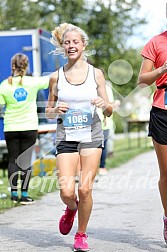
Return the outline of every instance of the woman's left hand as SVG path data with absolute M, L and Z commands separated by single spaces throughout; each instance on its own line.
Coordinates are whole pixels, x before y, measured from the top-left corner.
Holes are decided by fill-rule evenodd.
M 106 104 L 104 100 L 100 97 L 98 97 L 94 99 L 91 101 L 92 104 L 99 108 L 105 108 L 105 110 L 108 106 L 108 104 Z

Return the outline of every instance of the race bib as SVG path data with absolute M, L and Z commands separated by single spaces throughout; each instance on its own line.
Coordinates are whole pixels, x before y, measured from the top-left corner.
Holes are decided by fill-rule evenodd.
M 63 116 L 63 123 L 64 127 L 69 127 L 73 128 L 80 127 L 84 127 L 88 126 L 92 124 L 92 112 L 89 110 L 72 109 L 69 109 Z

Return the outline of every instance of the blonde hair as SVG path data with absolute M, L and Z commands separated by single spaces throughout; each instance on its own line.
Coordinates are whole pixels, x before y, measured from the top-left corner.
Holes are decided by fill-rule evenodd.
M 12 76 L 11 76 L 8 77 L 8 81 L 11 85 L 12 83 L 12 77 L 13 75 L 14 77 L 14 73 L 17 72 L 17 74 L 21 77 L 21 81 L 20 79 L 19 83 L 22 84 L 22 77 L 25 75 L 27 67 L 28 67 L 28 57 L 24 54 L 18 53 L 14 55 L 11 60 L 11 66 Z
M 88 44 L 89 39 L 87 35 L 82 29 L 77 26 L 74 25 L 70 23 L 64 23 L 62 24 L 61 24 L 52 31 L 51 43 L 56 46 L 56 51 L 55 49 L 54 53 L 59 54 L 64 53 L 63 43 L 64 37 L 67 32 L 74 31 L 78 32 L 81 36 L 82 41 L 86 47 Z

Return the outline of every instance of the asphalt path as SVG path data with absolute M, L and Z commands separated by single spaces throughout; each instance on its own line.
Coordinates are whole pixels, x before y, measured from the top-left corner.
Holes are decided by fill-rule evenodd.
M 107 176 L 103 176 L 99 178 L 99 182 L 95 183 L 93 192 L 94 202 L 92 214 L 89 223 L 87 232 L 90 251 L 103 252 L 140 252 L 145 251 L 160 252 L 167 251 L 167 247 L 164 242 L 163 237 L 163 224 L 162 220 L 163 214 L 157 183 L 159 174 L 157 161 L 154 150 L 142 154 L 132 160 L 119 168 L 112 169 Z M 33 205 L 16 207 L 6 211 L 0 215 L 0 251 L 31 252 L 55 251 L 62 252 L 68 252 L 72 251 L 73 240 L 77 227 L 77 217 L 75 220 L 73 228 L 69 235 L 64 236 L 59 233 L 58 226 L 58 222 L 63 212 L 64 206 L 59 197 L 59 191 L 53 193 L 49 193 Z

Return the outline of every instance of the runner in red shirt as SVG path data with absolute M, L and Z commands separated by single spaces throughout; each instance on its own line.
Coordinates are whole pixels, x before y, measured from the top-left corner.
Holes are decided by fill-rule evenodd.
M 159 187 L 162 203 L 164 210 L 164 239 L 167 244 L 167 154 L 166 156 L 167 150 L 167 31 L 155 36 L 146 44 L 141 53 L 143 57 L 143 61 L 141 65 L 139 76 L 139 84 L 152 85 L 155 81 L 157 89 L 154 92 L 152 108 L 150 114 L 149 131 L 148 135 L 152 137 L 154 145 L 158 160 L 160 172 Z

